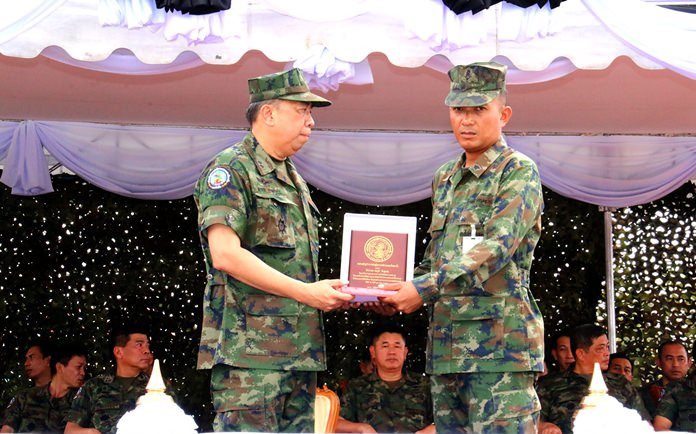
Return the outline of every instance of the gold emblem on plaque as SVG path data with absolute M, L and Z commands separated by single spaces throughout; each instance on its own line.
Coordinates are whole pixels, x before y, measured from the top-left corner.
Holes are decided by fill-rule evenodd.
M 381 236 L 373 236 L 366 241 L 364 247 L 364 252 L 367 258 L 375 262 L 382 262 L 386 261 L 392 257 L 394 250 L 393 244 L 388 238 Z

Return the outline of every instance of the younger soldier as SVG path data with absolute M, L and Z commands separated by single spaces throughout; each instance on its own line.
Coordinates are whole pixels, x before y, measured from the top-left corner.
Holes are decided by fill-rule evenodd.
M 33 381 L 34 385 L 39 387 L 47 385 L 51 380 L 52 376 L 51 369 L 51 358 L 52 346 L 47 341 L 39 340 L 30 344 L 25 356 L 25 362 L 24 364 L 25 372 L 28 378 Z
M 654 427 L 656 431 L 663 431 L 670 430 L 682 432 L 696 432 L 696 371 L 684 380 L 672 382 L 667 386 L 665 394 L 660 402 L 654 418 Z
M 432 402 L 430 398 L 430 386 L 427 378 L 419 374 L 402 371 L 408 353 L 402 328 L 394 325 L 386 325 L 375 332 L 369 349 L 376 371 L 351 380 L 341 399 L 341 416 L 336 427 L 336 432 L 361 433 L 408 433 L 413 432 L 434 434 L 435 430 L 432 415 Z
M 6 412 L 5 418 L 0 433 L 27 432 L 39 432 L 62 433 L 65 427 L 65 418 L 70 407 L 71 402 L 77 391 L 84 383 L 86 364 L 86 355 L 83 349 L 73 346 L 62 346 L 51 358 L 51 370 L 53 376 L 49 384 L 28 389 L 17 395 L 10 404 Z
M 616 352 L 618 353 L 611 354 L 610 358 L 608 371 L 616 374 L 623 375 L 629 382 L 633 382 L 633 363 L 629 357 L 625 353 L 621 352 Z
M 433 181 L 433 213 L 429 230 L 431 240 L 413 281 L 384 286 L 398 292 L 382 301 L 406 313 L 413 312 L 427 301 L 431 310 L 427 350 L 427 371 L 431 376 L 434 417 L 438 432 L 451 433 L 462 432 L 535 433 L 540 405 L 534 389 L 535 374 L 543 372 L 543 319 L 530 289 L 529 275 L 535 247 L 540 237 L 543 201 L 540 178 L 535 162 L 507 146 L 502 130 L 512 116 L 512 108 L 506 104 L 505 76 L 507 67 L 493 62 L 456 66 L 449 71 L 450 91 L 445 100 L 454 137 L 464 152 L 461 157 L 438 168 Z
M 606 332 L 601 327 L 590 324 L 578 326 L 571 334 L 571 345 L 576 361 L 568 370 L 547 375 L 539 380 L 537 390 L 542 405 L 539 434 L 572 434 L 572 422 L 575 411 L 579 408 L 582 398 L 587 395 L 595 363 L 599 363 L 603 372 L 608 368 L 609 360 L 609 346 Z M 611 373 L 604 374 L 604 378 L 609 394 L 621 402 L 624 406 L 637 410 L 644 419 L 649 421 L 650 418 L 637 391 L 623 375 Z
M 683 343 L 675 340 L 670 340 L 662 343 L 658 349 L 658 354 L 656 363 L 661 373 L 661 377 L 654 382 L 644 386 L 640 390 L 641 396 L 650 414 L 654 417 L 660 402 L 665 393 L 666 387 L 671 383 L 684 379 L 688 372 L 692 364 L 692 359 Z
M 116 370 L 115 375 L 100 375 L 89 380 L 79 391 L 75 397 L 68 413 L 65 434 L 115 434 L 117 421 L 127 412 L 135 408 L 137 399 L 146 392 L 146 387 L 149 377 L 142 372 L 149 368 L 149 339 L 142 329 L 133 327 L 115 332 L 112 339 L 114 356 L 116 361 Z
M 570 334 L 567 332 L 562 332 L 552 338 L 551 345 L 551 354 L 555 362 L 558 371 L 565 371 L 575 360 L 573 356 L 570 344 Z

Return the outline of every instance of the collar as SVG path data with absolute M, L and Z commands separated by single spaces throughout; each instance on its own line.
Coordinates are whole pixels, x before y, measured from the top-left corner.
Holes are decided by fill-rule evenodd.
M 504 137 L 501 133 L 499 140 L 478 157 L 473 166 L 466 168 L 464 167 L 466 159 L 465 153 L 461 156 L 461 166 L 463 170 L 469 170 L 472 174 L 478 178 L 480 178 L 493 163 L 505 150 L 508 146 Z
M 248 133 L 243 140 L 244 145 L 255 164 L 260 175 L 265 176 L 275 171 L 277 178 L 287 184 L 292 186 L 294 185 L 289 171 L 294 170 L 294 166 L 289 158 L 282 160 L 278 160 L 270 156 L 251 133 Z

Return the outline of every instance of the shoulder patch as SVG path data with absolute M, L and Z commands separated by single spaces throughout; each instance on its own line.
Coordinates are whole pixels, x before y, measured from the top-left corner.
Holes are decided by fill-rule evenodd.
M 210 172 L 207 181 L 208 187 L 211 189 L 219 189 L 223 187 L 229 183 L 230 178 L 230 174 L 228 170 L 221 167 L 217 167 Z

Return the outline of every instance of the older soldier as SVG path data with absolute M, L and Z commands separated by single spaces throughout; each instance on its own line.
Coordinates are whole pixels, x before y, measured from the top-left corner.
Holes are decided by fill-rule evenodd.
M 550 374 L 540 379 L 537 388 L 542 407 L 539 434 L 572 434 L 572 419 L 575 412 L 579 407 L 583 397 L 587 395 L 595 363 L 599 363 L 602 370 L 607 370 L 610 356 L 608 339 L 605 331 L 601 327 L 591 324 L 586 324 L 578 327 L 571 333 L 571 345 L 576 362 L 566 371 Z M 636 410 L 646 420 L 650 420 L 649 414 L 645 408 L 637 391 L 623 375 L 610 372 L 603 375 L 608 389 L 608 393 L 619 401 L 625 406 Z
M 385 289 L 399 289 L 398 293 L 382 301 L 408 313 L 416 310 L 425 302 L 431 304 L 427 365 L 431 378 L 437 432 L 494 432 L 509 433 L 534 432 L 540 407 L 534 388 L 535 373 L 543 371 L 543 319 L 529 288 L 529 275 L 534 249 L 540 236 L 543 201 L 539 174 L 532 160 L 507 146 L 502 129 L 511 118 L 512 110 L 506 103 L 505 79 L 506 67 L 496 63 L 475 63 L 456 67 L 449 71 L 451 89 L 445 101 L 454 135 L 464 153 L 460 158 L 445 164 L 436 172 L 433 183 L 433 213 L 429 232 L 432 238 L 415 279 L 400 286 L 396 284 Z
M 84 383 L 86 360 L 85 350 L 70 345 L 62 347 L 51 356 L 51 371 L 53 375 L 51 381 L 46 386 L 37 386 L 19 393 L 12 401 L 7 409 L 0 433 L 27 432 L 41 432 L 62 433 L 65 427 L 64 419 L 70 407 L 71 402 L 77 391 Z
M 376 371 L 350 381 L 341 401 L 341 416 L 336 427 L 336 432 L 363 433 L 402 433 L 417 432 L 425 434 L 435 432 L 432 415 L 432 405 L 428 379 L 419 374 L 402 371 L 408 353 L 402 328 L 394 325 L 384 325 L 375 332 L 369 349 Z
M 666 387 L 671 383 L 684 379 L 688 372 L 692 364 L 692 359 L 683 343 L 676 340 L 670 340 L 662 343 L 659 347 L 656 363 L 661 373 L 661 377 L 654 382 L 641 387 L 640 392 L 643 400 L 650 414 L 654 417 L 660 402 L 665 393 Z
M 656 431 L 661 431 L 670 430 L 688 432 L 696 432 L 696 372 L 685 379 L 681 381 L 672 382 L 668 385 L 664 396 L 660 402 L 654 418 L 654 427 Z
M 116 331 L 112 337 L 113 349 L 113 354 L 116 361 L 116 370 L 115 375 L 100 375 L 89 380 L 78 392 L 72 402 L 71 407 L 66 418 L 67 423 L 64 434 L 115 434 L 118 420 L 126 413 L 135 408 L 137 399 L 145 393 L 148 377 L 143 371 L 149 367 L 149 340 L 144 330 L 134 327 Z
M 218 154 L 202 173 L 195 190 L 194 197 L 199 210 L 198 223 L 208 275 L 204 304 L 204 316 L 198 362 L 199 369 L 212 369 L 211 388 L 216 415 L 214 426 L 217 431 L 313 432 L 313 407 L 316 385 L 316 372 L 325 369 L 325 348 L 321 312 L 343 306 L 354 297 L 336 290 L 344 284 L 338 280 L 317 281 L 319 240 L 317 225 L 318 212 L 310 196 L 308 188 L 290 159 L 309 139 L 314 123 L 312 108 L 331 105 L 329 101 L 311 93 L 299 69 L 249 79 L 250 103 L 246 114 L 252 130 L 243 140 Z

